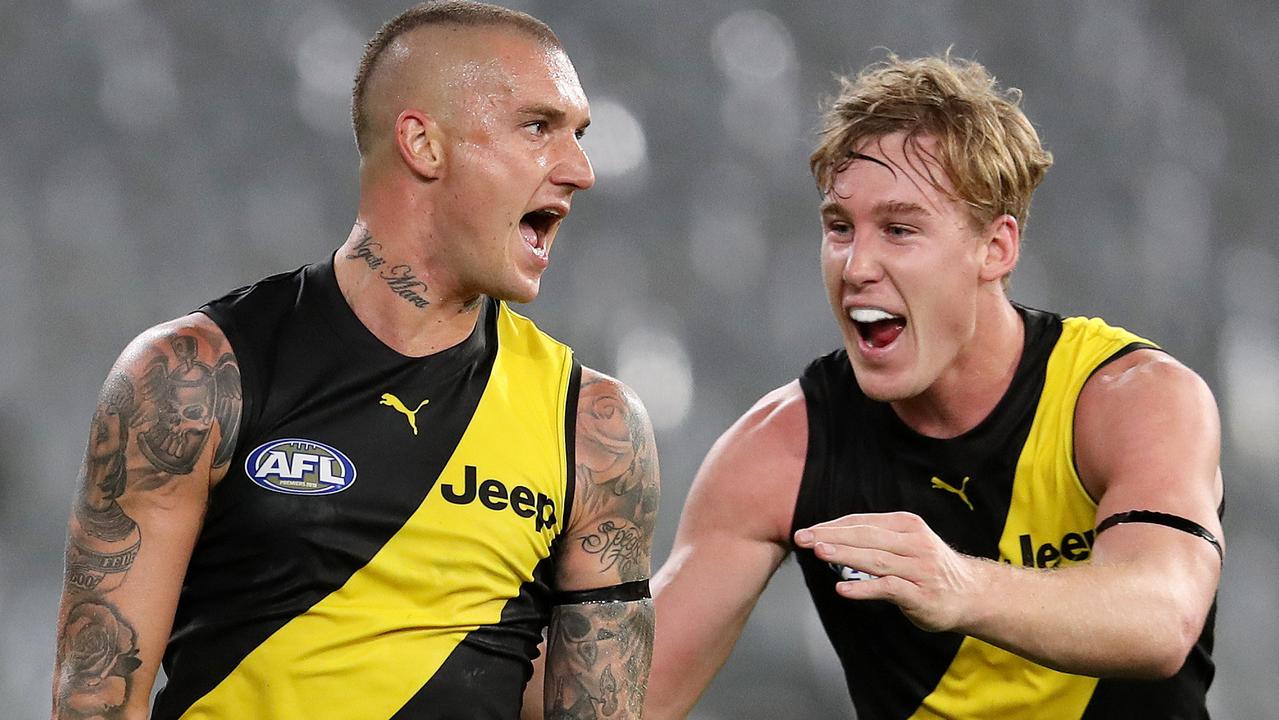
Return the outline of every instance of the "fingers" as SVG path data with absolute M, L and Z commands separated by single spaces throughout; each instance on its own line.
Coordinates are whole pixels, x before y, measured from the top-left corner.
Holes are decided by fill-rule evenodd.
M 823 542 L 817 542 L 813 549 L 816 556 L 821 560 L 866 572 L 881 577 L 887 575 L 910 576 L 912 563 L 909 557 L 882 549 L 853 546 Z
M 912 532 L 927 526 L 917 514 L 906 512 L 889 512 L 887 513 L 867 513 L 846 515 L 839 518 L 814 525 L 807 529 L 859 526 L 871 526 L 898 532 Z
M 824 523 L 800 530 L 795 533 L 795 542 L 799 547 L 814 548 L 819 542 L 861 548 L 877 549 L 900 555 L 911 555 L 919 542 L 916 532 L 922 525 L 922 521 L 916 523 L 906 518 L 896 518 L 885 515 L 851 515 L 829 523 Z M 888 515 L 908 515 L 903 512 Z
M 845 581 L 836 583 L 835 588 L 837 594 L 847 599 L 854 600 L 886 600 L 902 605 L 912 593 L 918 592 L 916 586 L 909 581 L 895 576 L 885 576 L 869 580 Z
M 794 538 L 797 546 L 813 550 L 816 557 L 826 562 L 850 568 L 879 577 L 894 576 L 909 584 L 921 581 L 929 569 L 924 559 L 931 557 L 930 550 L 934 536 L 922 519 L 912 513 L 899 512 L 878 514 L 853 514 L 797 531 Z M 887 587 L 896 587 L 895 583 L 873 583 L 873 587 L 855 591 L 855 596 L 883 598 Z M 867 580 L 856 580 L 841 585 L 867 584 Z

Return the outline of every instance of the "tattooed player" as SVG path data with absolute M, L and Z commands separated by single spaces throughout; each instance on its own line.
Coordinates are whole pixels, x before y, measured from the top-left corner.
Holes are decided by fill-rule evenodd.
M 142 334 L 121 354 L 101 393 L 70 525 L 54 687 L 55 718 L 142 718 L 160 665 L 169 679 L 151 711 L 156 718 L 515 718 L 538 642 L 549 623 L 544 703 L 548 717 L 634 717 L 643 703 L 653 642 L 653 610 L 646 582 L 659 479 L 651 428 L 639 400 L 619 382 L 577 365 L 570 350 L 506 307 L 535 299 L 553 240 L 576 192 L 593 185 L 593 171 L 579 144 L 590 113 L 573 68 L 553 31 L 528 15 L 477 3 L 441 2 L 415 6 L 383 26 L 367 46 L 353 92 L 353 119 L 361 161 L 361 195 L 354 230 L 331 259 L 261 281 Z

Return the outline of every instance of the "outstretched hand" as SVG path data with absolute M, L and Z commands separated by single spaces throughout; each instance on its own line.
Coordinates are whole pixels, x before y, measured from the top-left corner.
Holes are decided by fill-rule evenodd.
M 917 515 L 903 512 L 876 514 L 853 514 L 796 531 L 794 539 L 797 546 L 812 550 L 818 559 L 871 574 L 873 578 L 836 582 L 836 592 L 843 597 L 854 600 L 880 599 L 895 603 L 916 626 L 928 631 L 952 630 L 968 619 L 983 586 L 981 572 L 984 561 L 958 553 L 948 545 Z

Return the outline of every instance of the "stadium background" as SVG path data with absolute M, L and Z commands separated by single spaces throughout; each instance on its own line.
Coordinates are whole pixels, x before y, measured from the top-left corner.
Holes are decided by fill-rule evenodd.
M 1036 199 L 1012 296 L 1066 314 L 1097 314 L 1160 342 L 1207 378 L 1222 405 L 1229 547 L 1218 622 L 1218 675 L 1209 702 L 1218 720 L 1272 717 L 1278 704 L 1279 569 L 1279 272 L 1276 137 L 1279 133 L 1279 6 L 1261 0 L 1229 3 L 768 2 L 524 1 L 511 3 L 548 21 L 561 35 L 592 101 L 595 121 L 585 142 L 598 174 L 597 188 L 579 197 L 558 243 L 541 300 L 526 309 L 545 329 L 573 344 L 584 362 L 628 381 L 647 402 L 657 428 L 665 488 L 655 558 L 665 558 L 692 475 L 712 441 L 763 392 L 785 382 L 838 341 L 818 281 L 816 195 L 806 167 L 820 97 L 834 91 L 833 73 L 852 71 L 892 50 L 907 56 L 947 49 L 983 62 L 1005 83 L 1025 90 L 1025 108 L 1057 159 Z M 119 349 L 136 333 L 241 284 L 320 258 L 346 237 L 357 196 L 356 156 L 348 127 L 348 92 L 362 42 L 403 4 L 386 0 L 183 3 L 125 0 L 0 0 L 0 507 L 0 716 L 46 718 L 64 526 L 97 389 Z M 732 658 L 695 713 L 696 718 L 813 718 L 851 715 L 838 669 L 815 619 L 793 562 L 787 562 L 761 601 Z

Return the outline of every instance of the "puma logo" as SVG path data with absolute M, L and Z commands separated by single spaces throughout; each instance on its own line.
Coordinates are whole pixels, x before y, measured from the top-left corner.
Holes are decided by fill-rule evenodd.
M 936 477 L 931 477 L 931 486 L 936 489 L 940 489 L 955 494 L 967 505 L 970 510 L 975 510 L 967 496 L 965 490 L 970 478 L 966 476 L 963 479 L 959 488 L 956 488 L 942 480 Z
M 391 407 L 398 412 L 405 415 L 414 435 L 418 434 L 416 422 L 416 413 L 429 403 L 429 399 L 424 399 L 415 409 L 410 411 L 398 397 L 391 393 L 383 393 L 379 404 Z

